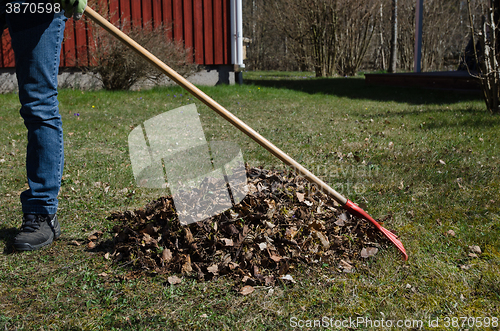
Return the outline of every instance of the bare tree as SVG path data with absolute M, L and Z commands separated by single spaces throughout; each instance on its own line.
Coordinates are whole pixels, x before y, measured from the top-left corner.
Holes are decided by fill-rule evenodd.
M 422 57 L 422 67 L 424 71 L 441 70 L 457 69 L 461 51 L 465 48 L 464 37 L 468 32 L 466 1 L 446 0 L 425 0 L 424 5 L 424 15 Z M 397 69 L 403 71 L 413 71 L 413 65 L 415 34 L 415 0 L 397 0 Z M 393 37 L 393 22 L 391 18 L 393 14 L 392 0 L 385 0 L 383 10 L 383 18 L 380 22 L 378 28 L 383 34 L 372 43 L 370 54 L 376 54 L 382 47 L 389 55 Z M 379 62 L 365 62 L 365 69 L 384 69 Z M 472 0 L 475 2 L 484 0 Z M 366 66 L 377 65 L 372 67 Z
M 388 69 L 390 59 L 391 41 L 396 40 L 397 70 L 413 71 L 415 24 L 415 0 L 366 0 L 362 1 L 346 0 L 339 1 L 335 0 L 244 0 L 245 20 L 245 37 L 251 38 L 253 42 L 249 45 L 247 65 L 249 69 L 272 70 L 314 70 L 318 76 L 331 76 L 337 74 L 350 75 L 361 68 L 368 69 Z M 458 65 L 460 54 L 465 47 L 463 38 L 468 32 L 466 0 L 425 0 L 422 54 L 422 69 L 426 71 L 455 69 Z M 393 3 L 397 4 L 397 21 L 392 20 Z M 470 0 L 475 3 L 488 0 Z M 397 29 L 391 29 L 396 21 Z
M 270 3 L 268 13 L 274 24 L 274 28 L 288 39 L 287 49 L 294 54 L 297 61 L 306 67 L 312 65 L 318 77 L 332 76 L 336 73 L 343 75 L 354 75 L 361 64 L 367 50 L 376 27 L 376 12 L 381 0 L 374 0 L 361 2 L 354 0 L 337 1 L 333 0 L 278 0 Z
M 269 8 L 272 7 L 263 0 L 243 0 L 243 11 L 244 18 L 243 22 L 244 36 L 249 38 L 253 41 L 247 47 L 247 58 L 245 61 L 246 65 L 249 70 L 308 70 L 311 68 L 301 66 L 291 51 L 288 37 L 275 28 L 275 17 L 269 13 Z
M 393 73 L 395 73 L 397 68 L 397 50 L 398 28 L 397 17 L 398 9 L 397 0 L 392 0 L 392 7 L 391 30 L 391 39 L 390 60 L 390 64 L 388 70 L 388 72 Z
M 379 22 L 378 26 L 379 34 L 379 47 L 376 48 L 375 59 L 375 66 L 379 65 L 378 66 L 379 68 L 383 70 L 386 68 L 386 53 L 384 39 L 384 24 L 380 24 L 384 21 L 384 6 L 382 2 L 380 3 L 379 12 Z
M 500 37 L 498 23 L 498 18 L 495 19 L 496 10 L 495 5 L 498 5 L 498 1 L 490 1 L 489 4 L 483 4 L 483 12 L 479 29 L 475 30 L 475 24 L 471 7 L 471 1 L 467 0 L 472 42 L 473 52 L 479 71 L 477 75 L 479 79 L 487 108 L 492 114 L 496 114 L 500 113 L 499 105 L 500 95 L 500 61 L 498 51 L 498 38 Z
M 334 74 L 338 48 L 336 46 L 337 28 L 336 1 L 330 0 L 294 0 L 290 1 L 278 0 L 269 5 L 272 9 L 267 13 L 273 21 L 275 30 L 278 31 L 288 39 L 287 48 L 295 57 L 296 61 L 304 67 L 312 65 L 318 77 L 323 76 L 331 76 Z
M 379 2 L 375 0 L 371 1 L 366 1 L 346 0 L 339 6 L 338 15 L 338 24 L 340 28 L 338 30 L 337 45 L 339 48 L 337 66 L 337 72 L 343 76 L 351 76 L 355 75 L 361 64 L 371 42 L 377 23 L 377 19 L 376 11 L 379 6 Z
M 460 5 L 458 1 L 454 0 L 427 0 L 424 5 L 424 33 L 422 45 L 422 70 L 427 71 L 443 69 L 445 65 L 445 59 L 449 57 L 453 54 L 457 55 L 463 47 L 463 37 L 466 33 L 465 29 L 460 32 L 460 23 L 459 18 Z

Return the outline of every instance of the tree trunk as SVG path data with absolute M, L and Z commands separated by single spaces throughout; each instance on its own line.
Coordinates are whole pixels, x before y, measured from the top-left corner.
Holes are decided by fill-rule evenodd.
M 491 9 L 491 5 L 495 5 L 497 0 L 490 2 L 490 6 L 487 13 L 482 17 L 481 28 L 477 34 L 474 30 L 474 25 L 473 16 L 471 12 L 471 0 L 467 0 L 470 27 L 475 60 L 479 65 L 479 70 L 478 77 L 480 82 L 483 95 L 487 108 L 492 114 L 496 114 L 500 113 L 499 105 L 500 103 L 500 65 L 498 59 L 497 51 L 498 29 L 495 23 L 495 11 Z M 475 35 L 479 38 L 478 43 L 480 46 L 481 55 L 478 54 L 479 50 L 476 46 L 476 40 Z
M 397 40 L 398 34 L 397 11 L 397 0 L 392 0 L 392 22 L 391 39 L 390 60 L 390 64 L 388 70 L 388 72 L 393 73 L 395 73 L 397 68 Z
M 383 30 L 383 24 L 379 24 L 379 30 L 380 48 L 378 56 L 379 56 L 379 65 L 382 70 L 386 69 L 386 65 L 385 52 L 384 47 L 385 47 L 384 43 Z M 383 3 L 380 3 L 380 8 L 379 12 L 380 16 L 380 22 L 383 22 Z
M 491 5 L 493 9 L 493 16 L 495 27 L 498 29 L 500 22 L 500 0 L 490 0 L 491 2 L 490 6 Z M 500 54 L 500 38 L 497 38 L 496 41 L 496 45 L 493 46 L 496 48 L 496 54 Z

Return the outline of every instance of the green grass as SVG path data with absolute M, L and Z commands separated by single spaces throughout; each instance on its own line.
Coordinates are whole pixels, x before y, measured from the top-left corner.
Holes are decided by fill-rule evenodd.
M 181 285 L 169 287 L 164 276 L 148 276 L 126 280 L 127 266 L 114 265 L 103 257 L 104 253 L 86 250 L 85 239 L 92 231 L 110 229 L 113 225 L 106 218 L 114 211 L 138 208 L 166 192 L 135 187 L 128 157 L 127 136 L 131 129 L 149 118 L 180 106 L 196 102 L 207 139 L 237 142 L 242 149 L 246 160 L 251 166 L 282 167 L 280 162 L 250 139 L 177 87 L 134 92 L 88 92 L 60 90 L 61 113 L 63 117 L 66 156 L 65 173 L 60 198 L 60 212 L 63 234 L 55 244 L 38 252 L 13 253 L 10 245 L 21 220 L 19 193 L 25 189 L 24 150 L 26 137 L 16 94 L 2 95 L 0 146 L 0 216 L 0 329 L 15 330 L 174 330 L 257 330 L 292 329 L 291 321 L 331 318 L 338 321 L 363 317 L 375 320 L 422 320 L 426 330 L 428 321 L 438 319 L 444 331 L 447 317 L 500 317 L 500 145 L 500 117 L 489 116 L 479 95 L 430 90 L 366 86 L 361 78 L 315 79 L 311 73 L 247 72 L 244 86 L 202 87 L 205 92 L 280 148 L 353 201 L 364 204 L 371 215 L 380 218 L 392 215 L 383 225 L 400 235 L 410 257 L 409 262 L 403 262 L 395 249 L 382 251 L 351 274 L 338 273 L 333 266 L 300 266 L 293 274 L 298 283 L 258 288 L 249 296 L 239 296 L 231 280 L 223 278 L 208 282 L 185 279 Z M 479 245 L 483 252 L 478 258 L 468 257 L 470 245 Z M 364 325 L 358 329 L 384 329 Z M 453 229 L 455 236 L 446 234 Z

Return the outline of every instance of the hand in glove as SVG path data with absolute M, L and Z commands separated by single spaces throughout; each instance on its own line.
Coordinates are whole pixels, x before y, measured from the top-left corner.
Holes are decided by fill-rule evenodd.
M 81 18 L 83 14 L 87 4 L 87 0 L 57 0 L 56 2 L 60 3 L 61 4 L 61 8 L 65 11 L 65 16 L 68 18 L 72 17 L 76 20 L 79 20 Z

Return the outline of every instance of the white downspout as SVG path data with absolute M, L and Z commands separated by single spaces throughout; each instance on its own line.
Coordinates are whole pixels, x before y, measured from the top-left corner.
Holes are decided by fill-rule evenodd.
M 243 61 L 243 35 L 242 12 L 242 0 L 230 0 L 231 22 L 231 34 L 232 38 L 231 44 L 232 64 L 239 69 L 246 67 Z

